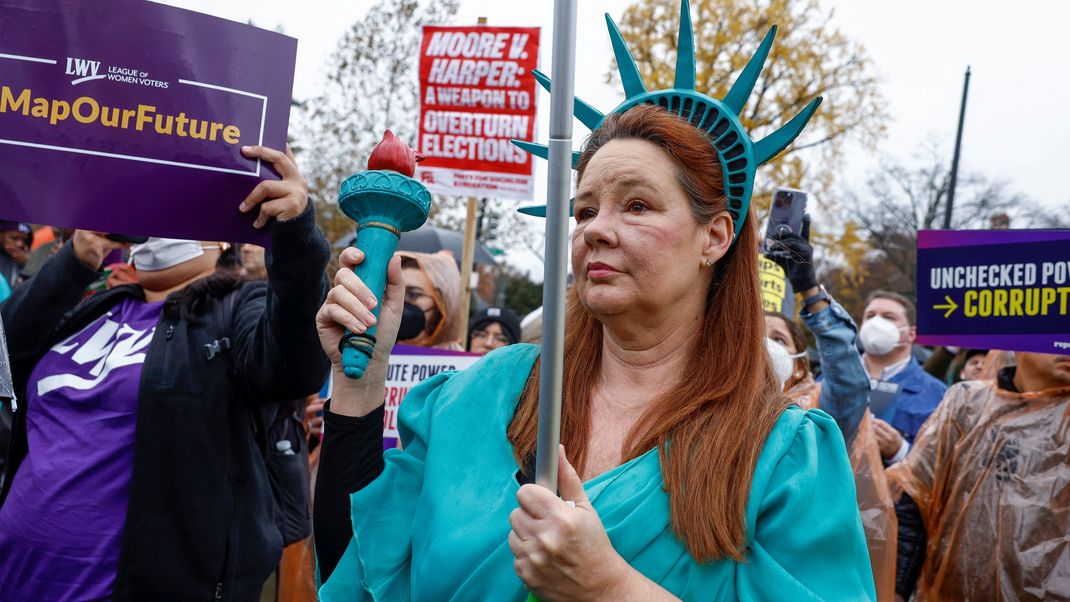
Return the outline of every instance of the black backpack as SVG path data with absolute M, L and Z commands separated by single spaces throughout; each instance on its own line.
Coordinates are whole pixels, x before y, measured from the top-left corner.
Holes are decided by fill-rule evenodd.
M 281 534 L 284 547 L 302 540 L 311 534 L 312 525 L 310 507 L 310 475 L 307 440 L 303 421 L 304 399 L 282 404 L 258 404 L 252 408 L 252 428 L 264 458 L 275 508 L 275 523 Z M 215 304 L 215 315 L 219 328 L 215 331 L 227 335 L 231 334 L 231 320 L 237 292 L 233 290 Z M 205 346 L 208 360 L 222 354 L 230 364 L 230 336 L 224 336 Z
M 275 522 L 280 531 L 285 547 L 307 538 L 311 533 L 309 450 L 303 422 L 304 400 L 298 400 L 290 403 L 265 407 L 264 412 L 274 409 L 276 414 L 266 430 L 267 443 L 265 461 L 276 509 Z M 278 444 L 284 442 L 290 443 L 286 449 L 279 449 Z

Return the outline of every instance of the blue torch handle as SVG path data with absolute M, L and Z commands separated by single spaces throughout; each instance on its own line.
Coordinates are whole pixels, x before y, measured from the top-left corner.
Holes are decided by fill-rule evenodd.
M 378 321 L 386 284 L 387 266 L 396 249 L 398 242 L 397 235 L 381 226 L 360 227 L 357 247 L 364 252 L 365 257 L 364 262 L 354 268 L 354 272 L 375 296 L 378 302 L 372 312 Z M 375 335 L 377 328 L 374 324 L 363 333 L 358 334 L 347 331 L 338 344 L 342 355 L 342 364 L 345 375 L 353 380 L 363 377 L 373 355 L 376 343 Z

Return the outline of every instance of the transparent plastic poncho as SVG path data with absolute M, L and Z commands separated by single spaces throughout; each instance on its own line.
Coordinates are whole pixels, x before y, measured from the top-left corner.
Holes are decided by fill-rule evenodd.
M 926 558 L 917 587 L 917 600 L 1070 600 L 1070 387 L 1020 394 L 998 389 L 994 381 L 966 381 L 951 388 L 937 410 L 922 427 L 907 458 L 886 470 L 896 496 L 905 491 L 920 508 L 927 532 Z
M 891 492 L 873 428 L 873 414 L 867 410 L 860 424 L 849 452 L 850 461 L 855 479 L 857 500 L 867 542 L 877 595 L 879 602 L 892 602 L 894 598 L 898 526 Z M 817 408 L 821 384 L 808 380 L 793 387 L 785 394 L 805 409 Z

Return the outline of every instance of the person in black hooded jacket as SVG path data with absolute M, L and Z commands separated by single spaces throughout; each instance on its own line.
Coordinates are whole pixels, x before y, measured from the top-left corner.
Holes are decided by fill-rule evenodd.
M 330 252 L 307 200 L 307 187 L 290 154 L 255 146 L 243 152 L 272 163 L 284 180 L 261 183 L 239 206 L 243 212 L 258 210 L 257 228 L 274 221 L 267 283 L 243 283 L 235 275 L 213 269 L 217 246 L 186 241 L 134 249 L 135 263 L 153 264 L 152 250 L 184 248 L 194 257 L 172 264 L 186 255 L 173 255 L 160 271 L 142 271 L 140 285 L 121 286 L 82 300 L 83 289 L 99 277 L 100 262 L 113 243 L 98 234 L 81 231 L 0 308 L 8 336 L 18 400 L 0 511 L 0 599 L 66 599 L 74 595 L 121 600 L 254 600 L 281 557 L 282 542 L 264 461 L 263 404 L 284 402 L 318 390 L 330 367 L 319 346 L 314 317 L 328 290 L 324 271 Z M 186 280 L 163 282 L 167 270 L 184 270 Z M 94 513 L 110 506 L 114 520 L 93 521 Z M 76 530 L 55 528 L 70 524 L 70 514 L 86 517 Z M 129 386 L 102 386 L 126 373 Z M 122 322 L 134 314 L 150 322 Z M 139 362 L 140 372 L 123 372 Z M 93 535 L 104 529 L 113 539 Z

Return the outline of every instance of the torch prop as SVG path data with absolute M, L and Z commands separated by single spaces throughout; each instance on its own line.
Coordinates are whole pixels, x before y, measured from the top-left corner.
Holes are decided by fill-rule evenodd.
M 383 295 L 385 290 L 387 266 L 395 251 L 402 232 L 417 229 L 427 221 L 432 197 L 427 188 L 410 176 L 414 173 L 414 164 L 420 157 L 387 131 L 383 141 L 374 150 L 369 160 L 369 170 L 351 176 L 344 181 L 339 192 L 339 205 L 344 214 L 356 222 L 358 227 L 357 247 L 365 254 L 365 260 L 353 270 L 380 302 L 371 312 L 378 319 Z M 363 333 L 353 333 L 347 330 L 339 343 L 344 373 L 348 378 L 355 379 L 362 377 L 372 357 L 376 342 L 374 324 Z

